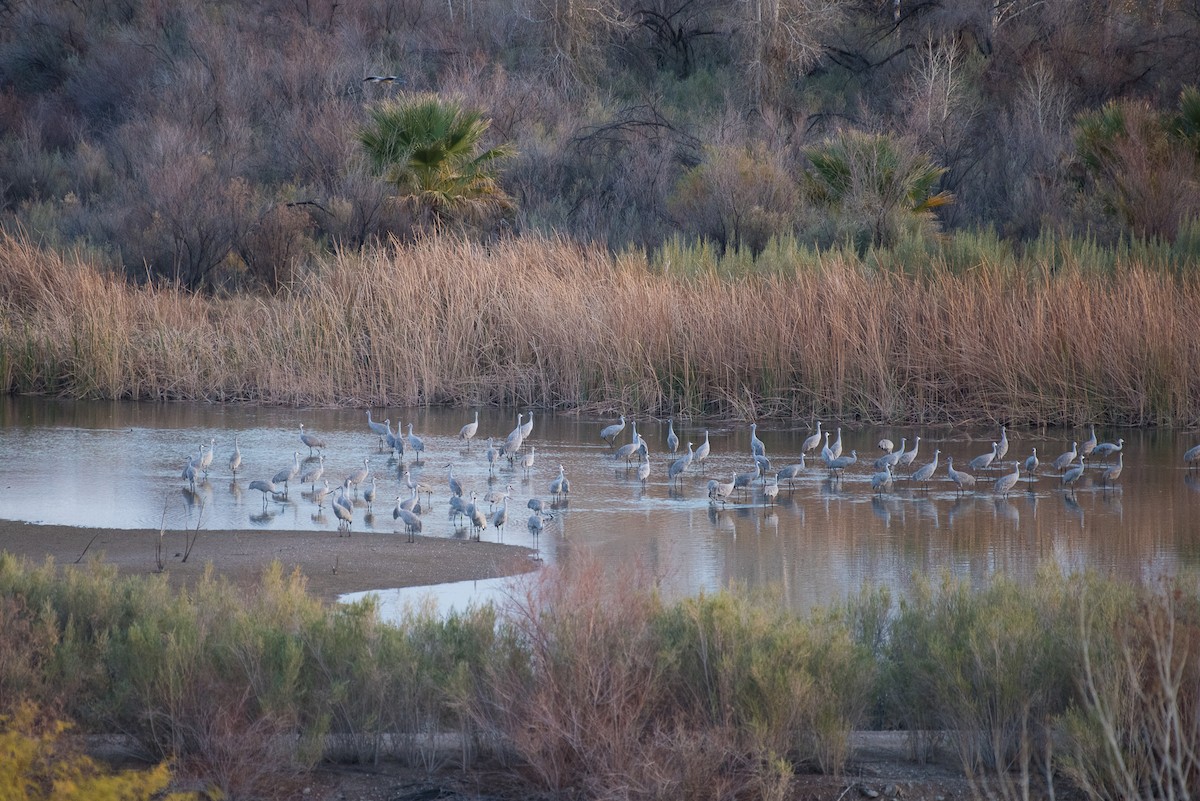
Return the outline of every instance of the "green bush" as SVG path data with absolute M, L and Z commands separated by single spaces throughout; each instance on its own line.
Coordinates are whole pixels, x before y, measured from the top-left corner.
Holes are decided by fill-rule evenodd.
M 718 593 L 667 604 L 636 575 L 608 576 L 595 565 L 544 571 L 502 606 L 443 616 L 426 607 L 409 608 L 393 623 L 383 622 L 373 601 L 331 607 L 307 595 L 302 577 L 271 566 L 257 590 L 243 595 L 209 574 L 190 592 L 171 592 L 161 577 L 120 579 L 109 565 L 57 571 L 52 563 L 34 567 L 0 553 L 0 714 L 20 714 L 27 702 L 78 722 L 85 731 L 130 734 L 154 760 L 167 759 L 227 797 L 250 797 L 289 786 L 322 756 L 363 761 L 389 756 L 430 770 L 455 759 L 454 738 L 464 768 L 482 751 L 540 790 L 600 797 L 716 799 L 746 794 L 781 798 L 798 768 L 838 773 L 852 756 L 852 731 L 867 724 L 909 732 L 918 759 L 950 747 L 980 796 L 1028 797 L 1064 780 L 1090 798 L 1183 794 L 1200 776 L 1200 593 L 1194 580 L 1178 579 L 1141 589 L 1088 575 L 1066 577 L 1050 567 L 1023 584 L 999 576 L 978 589 L 951 577 L 922 582 L 895 606 L 883 589 L 868 589 L 834 607 L 798 617 L 770 594 Z

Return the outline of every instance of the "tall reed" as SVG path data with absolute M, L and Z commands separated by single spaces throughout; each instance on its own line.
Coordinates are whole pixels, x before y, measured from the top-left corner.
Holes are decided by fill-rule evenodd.
M 1005 420 L 1020 423 L 1186 424 L 1200 420 L 1200 284 L 1192 271 L 1143 250 L 1114 253 L 1105 269 L 1093 269 L 1042 244 L 1020 258 L 983 238 L 897 264 L 889 254 L 816 253 L 793 243 L 774 243 L 756 259 L 680 246 L 653 259 L 638 251 L 615 255 L 559 239 L 520 237 L 485 246 L 448 238 L 331 255 L 277 296 L 204 297 L 160 287 L 130 287 L 77 258 L 38 250 L 25 240 L 0 238 L 0 389 L 88 398 L 196 399 L 294 404 L 506 404 L 752 417 L 829 415 L 875 422 L 959 422 Z

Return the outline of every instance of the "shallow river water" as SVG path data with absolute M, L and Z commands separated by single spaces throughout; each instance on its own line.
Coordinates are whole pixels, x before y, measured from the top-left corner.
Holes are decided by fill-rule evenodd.
M 326 441 L 325 477 L 335 486 L 368 458 L 379 487 L 373 514 L 359 500 L 354 511 L 353 536 L 398 537 L 392 514 L 404 469 L 432 489 L 432 506 L 424 515 L 424 535 L 468 540 L 472 531 L 448 517 L 447 464 L 471 493 L 511 488 L 509 523 L 501 533 L 489 526 L 482 537 L 532 547 L 526 503 L 532 496 L 550 500 L 549 486 L 562 464 L 572 488 L 537 543 L 546 561 L 566 561 L 585 551 L 612 568 L 640 563 L 673 596 L 730 586 L 775 587 L 785 603 L 798 610 L 836 600 L 866 584 L 884 584 L 904 595 L 916 573 L 949 573 L 980 580 L 998 572 L 1026 579 L 1044 562 L 1128 578 L 1151 578 L 1188 569 L 1200 561 L 1200 475 L 1183 467 L 1182 453 L 1200 438 L 1166 430 L 1098 431 L 1101 441 L 1124 437 L 1124 471 L 1114 487 L 1102 487 L 1099 468 L 1089 468 L 1073 491 L 1064 490 L 1048 462 L 1088 436 L 1087 430 L 1013 430 L 1006 468 L 981 471 L 976 492 L 961 496 L 946 475 L 945 456 L 952 455 L 958 468 L 989 449 L 999 431 L 952 428 L 843 428 L 845 453 L 857 448 L 861 460 L 836 481 L 812 458 L 792 490 L 783 484 L 776 504 L 765 504 L 760 487 L 722 507 L 709 504 L 706 482 L 752 468 L 747 424 L 710 424 L 711 456 L 673 487 L 667 482 L 666 421 L 638 420 L 650 451 L 652 473 L 645 486 L 597 435 L 612 419 L 536 412 L 529 445 L 537 449 L 530 475 L 504 461 L 491 472 L 484 457 L 487 436 L 502 438 L 516 425 L 516 410 L 482 409 L 478 436 L 468 450 L 456 435 L 473 414 L 463 409 L 373 409 L 376 419 L 409 422 L 426 447 L 419 463 L 408 452 L 400 462 L 381 450 L 362 409 L 302 409 L 192 404 L 94 403 L 0 398 L 0 518 L 88 527 L 158 528 L 165 518 L 168 528 L 322 530 L 335 537 L 337 520 L 308 499 L 309 486 L 292 483 L 287 498 L 264 498 L 247 484 L 288 468 L 298 450 L 305 471 L 316 464 L 298 438 L 299 424 Z M 921 436 L 917 467 L 941 450 L 941 463 L 928 489 L 899 479 L 891 493 L 873 494 L 869 482 L 878 439 Z M 766 423 L 757 430 L 775 469 L 797 460 L 811 422 Z M 1007 498 L 994 497 L 992 482 L 1036 447 L 1044 465 L 1036 480 L 1023 479 Z M 180 474 L 189 456 L 214 438 L 217 446 L 209 474 L 192 489 Z M 461 601 L 494 591 L 499 582 L 438 587 L 437 597 Z M 682 422 L 675 426 L 682 441 L 703 442 L 704 423 Z M 236 434 L 244 464 L 235 478 L 227 465 Z M 384 594 L 390 604 L 416 597 L 410 592 Z M 626 427 L 616 445 L 631 441 Z

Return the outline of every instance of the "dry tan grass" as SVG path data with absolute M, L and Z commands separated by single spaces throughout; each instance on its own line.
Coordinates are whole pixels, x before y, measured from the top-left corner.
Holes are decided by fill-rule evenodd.
M 964 271 L 929 263 L 916 275 L 879 269 L 834 254 L 786 273 L 719 275 L 712 271 L 657 271 L 642 254 L 614 255 L 563 240 L 522 237 L 487 246 L 444 238 L 328 257 L 278 295 L 211 298 L 164 288 L 131 287 L 75 257 L 40 251 L 24 240 L 0 239 L 0 387 L 8 391 L 105 398 L 241 400 L 283 404 L 521 403 L 551 408 L 605 408 L 751 417 L 828 414 L 870 421 L 913 422 L 1006 420 L 1018 423 L 1180 424 L 1200 418 L 1200 284 L 1154 267 L 1124 262 L 1105 275 L 1071 266 L 979 264 Z

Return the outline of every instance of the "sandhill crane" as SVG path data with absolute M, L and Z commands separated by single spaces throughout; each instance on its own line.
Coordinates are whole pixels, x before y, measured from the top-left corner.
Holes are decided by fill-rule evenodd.
M 1032 448 L 1032 454 L 1025 460 L 1024 467 L 1026 473 L 1031 476 L 1035 475 L 1040 465 L 1040 461 L 1037 455 L 1036 448 Z
M 948 474 L 957 487 L 960 493 L 964 491 L 974 489 L 976 481 L 975 477 L 968 473 L 955 469 L 953 465 L 953 457 L 948 457 Z
M 1085 457 L 1092 456 L 1093 452 L 1098 445 L 1098 441 L 1094 425 L 1090 426 L 1090 437 L 1079 445 L 1079 453 Z
M 989 468 L 998 457 L 999 451 L 999 442 L 992 442 L 992 452 L 975 457 L 969 462 L 969 466 L 972 470 L 979 471 Z
M 817 420 L 815 432 L 809 436 L 803 441 L 801 449 L 802 453 L 807 453 L 820 446 L 822 438 L 821 425 L 821 421 Z
M 736 473 L 734 477 L 730 482 L 724 482 L 713 479 L 708 482 L 707 489 L 710 502 L 719 502 L 723 505 L 725 505 L 730 495 L 734 492 L 737 481 Z
M 489 513 L 494 509 L 495 505 L 499 503 L 506 498 L 510 497 L 514 489 L 512 484 L 508 484 L 504 492 L 496 491 L 490 491 L 485 494 L 483 500 L 489 504 Z
M 1006 426 L 1002 425 L 1001 428 L 1001 434 L 997 446 L 997 451 L 996 458 L 999 460 L 1003 460 L 1009 449 L 1009 439 L 1008 439 Z
M 210 443 L 208 449 L 201 454 L 197 467 L 207 476 L 209 468 L 214 458 L 215 438 L 210 438 Z
M 637 469 L 637 477 L 644 487 L 651 472 L 651 465 L 647 454 L 643 453 Z
M 483 530 L 487 527 L 487 517 L 479 507 L 473 503 L 468 507 L 467 516 L 471 523 L 474 533 L 474 539 L 479 540 Z
M 599 434 L 600 438 L 608 443 L 609 447 L 613 447 L 616 437 L 624 430 L 626 423 L 626 418 L 622 413 L 619 423 L 614 424 L 604 427 Z
M 422 439 L 413 433 L 413 425 L 410 421 L 408 425 L 407 444 L 408 448 L 414 452 L 414 462 L 419 464 L 421 456 L 425 449 L 425 445 Z
M 756 465 L 752 471 L 736 473 L 734 477 L 733 488 L 736 491 L 740 490 L 744 493 L 746 489 L 752 485 L 754 481 L 759 477 L 760 473 L 759 469 Z
M 524 415 L 522 413 L 518 415 L 518 421 L 516 427 L 508 434 L 500 451 L 512 462 L 515 454 L 521 447 L 525 438 L 524 431 L 524 427 L 521 422 Z
M 794 490 L 794 482 L 806 469 L 805 457 L 802 452 L 800 462 L 787 465 L 779 469 L 776 474 L 776 481 L 784 480 L 788 482 L 789 490 Z
M 411 512 L 419 516 L 423 512 L 419 499 L 418 489 L 415 486 L 410 489 L 410 497 L 402 499 L 398 496 L 398 501 L 397 505 L 401 508 Z M 457 498 L 461 501 L 461 496 L 452 495 L 449 499 L 453 500 Z M 466 505 L 459 505 L 460 510 Z
M 506 493 L 503 499 L 501 508 L 493 514 L 491 522 L 493 526 L 497 529 L 498 537 L 502 536 L 503 528 L 506 525 L 508 517 L 508 496 Z
M 494 437 L 488 437 L 485 456 L 489 469 L 489 473 L 494 472 L 495 465 L 499 457 L 499 452 L 494 445 Z
M 928 489 L 928 483 L 930 479 L 934 474 L 938 466 L 940 453 L 940 449 L 935 449 L 934 457 L 932 461 L 922 466 L 915 471 L 909 479 L 915 482 L 920 482 L 924 484 L 927 491 Z
M 689 441 L 687 447 L 687 453 L 672 462 L 668 469 L 668 477 L 669 483 L 682 482 L 682 475 L 689 467 L 694 457 L 693 443 Z
M 356 492 L 359 485 L 366 480 L 369 474 L 369 457 L 364 457 L 363 462 L 363 467 L 359 468 L 350 474 L 345 479 L 347 488 L 351 485 L 354 487 Z
M 874 465 L 877 470 L 881 470 L 889 466 L 895 468 L 905 451 L 907 439 L 902 437 L 900 448 L 889 452 L 876 459 Z
M 857 450 L 852 450 L 850 456 L 845 456 L 837 457 L 831 460 L 828 465 L 831 475 L 836 474 L 840 477 L 844 472 L 845 468 L 857 462 Z
M 459 496 L 463 496 L 463 488 L 460 481 L 455 477 L 453 464 L 447 464 L 446 466 L 449 470 L 447 478 L 448 489 L 451 495 Z
M 283 492 L 284 496 L 287 497 L 290 481 L 296 479 L 300 472 L 301 468 L 298 451 L 295 451 L 292 465 L 277 472 L 272 478 L 272 482 L 277 485 L 281 483 L 284 485 Z
M 570 482 L 565 476 L 564 466 L 560 464 L 557 478 L 552 481 L 549 486 L 550 493 L 558 499 L 570 493 Z
M 421 532 L 423 524 L 421 518 L 411 510 L 404 508 L 398 497 L 396 506 L 393 510 L 393 519 L 401 521 L 405 527 L 405 530 L 408 535 L 408 542 L 415 542 L 415 535 Z
M 624 445 L 617 449 L 614 455 L 614 459 L 618 461 L 624 459 L 628 465 L 631 461 L 634 454 L 639 448 L 641 443 L 637 431 L 636 421 L 631 424 L 632 435 L 630 443 Z
M 342 530 L 349 537 L 353 520 L 353 509 L 350 504 L 349 499 L 345 497 L 345 485 L 343 485 L 338 497 L 333 501 L 332 508 L 335 516 L 339 522 L 338 530 L 340 537 Z
M 469 450 L 471 441 L 477 433 L 479 425 L 479 413 L 477 409 L 474 413 L 474 421 L 463 425 L 459 433 L 459 439 L 466 441 Z
M 520 427 L 520 431 L 522 440 L 528 439 L 531 435 L 534 427 L 533 411 L 531 409 L 528 413 L 528 418 Z
M 415 482 L 409 470 L 405 469 L 402 474 L 402 483 L 408 488 L 416 493 L 423 493 L 429 498 L 430 504 L 432 499 L 432 489 L 427 484 Z
M 920 435 L 914 437 L 914 447 L 901 455 L 897 463 L 896 467 L 907 467 L 911 466 L 917 456 L 921 439 Z
M 667 451 L 672 454 L 677 452 L 680 442 L 678 435 L 675 432 L 673 426 L 673 419 L 669 419 L 668 427 L 668 431 L 666 439 Z
M 535 464 L 536 456 L 536 450 L 535 446 L 531 446 L 528 453 L 523 456 L 521 462 L 521 466 L 523 471 L 523 475 L 528 478 L 530 472 Z
M 398 458 L 403 459 L 405 451 L 405 439 L 398 425 L 397 431 L 394 435 L 391 429 L 390 420 L 385 422 L 385 433 L 384 437 L 385 443 L 390 450 L 396 454 Z
M 544 527 L 544 515 L 540 512 L 535 512 L 529 516 L 527 523 L 527 527 L 529 531 L 534 538 L 535 546 L 535 553 L 534 560 L 541 561 L 540 555 L 536 553 L 538 546 L 538 541 Z
M 771 467 L 770 459 L 764 455 L 757 455 L 753 456 L 754 463 L 758 468 L 763 479 L 765 481 L 767 473 L 770 471 Z
M 189 460 L 182 470 L 181 475 L 181 479 L 188 481 L 190 488 L 195 489 L 195 483 L 198 470 L 197 464 L 190 460 Z
M 1121 475 L 1123 468 L 1123 453 L 1119 453 L 1117 464 L 1106 468 L 1103 472 L 1101 478 L 1101 483 L 1103 487 L 1116 481 Z
M 235 435 L 234 442 L 234 448 L 228 460 L 228 464 L 231 471 L 235 475 L 239 472 L 242 461 L 242 457 L 238 443 L 238 436 Z
M 776 479 L 764 481 L 763 491 L 764 501 L 769 505 L 773 505 L 777 498 L 779 491 L 779 487 Z
M 1063 453 L 1054 460 L 1052 464 L 1053 468 L 1061 472 L 1065 470 L 1078 456 L 1078 442 L 1073 442 L 1071 450 Z
M 299 423 L 299 438 L 303 445 L 309 447 L 311 457 L 314 449 L 319 450 L 324 450 L 327 446 L 325 441 L 309 433 L 306 433 L 304 423 Z
M 893 483 L 892 466 L 890 463 L 885 465 L 883 470 L 873 474 L 871 478 L 871 487 L 877 494 L 891 487 Z
M 1014 461 L 1014 473 L 1006 474 L 997 479 L 994 484 L 994 494 L 999 496 L 1006 497 L 1019 480 L 1020 476 L 1020 461 Z
M 1105 460 L 1109 459 L 1115 453 L 1123 451 L 1124 439 L 1120 437 L 1116 443 L 1107 442 L 1097 445 L 1093 450 L 1092 457 Z
M 697 464 L 701 464 L 709 456 L 711 449 L 709 438 L 709 431 L 706 429 L 704 442 L 696 449 L 694 456 L 694 460 Z
M 311 495 L 312 500 L 317 505 L 319 509 L 323 509 L 325 499 L 329 496 L 331 489 L 327 480 L 324 480 L 322 488 L 315 488 Z
M 883 438 L 878 441 L 878 446 L 884 454 L 889 454 L 893 452 L 895 447 L 893 441 L 887 438 Z
M 274 495 L 277 489 L 273 482 L 266 480 L 258 479 L 251 481 L 248 485 L 248 489 L 262 492 L 263 504 L 263 509 L 266 509 L 266 500 L 268 495 Z
M 313 468 L 303 473 L 300 478 L 300 483 L 310 483 L 310 492 L 315 491 L 316 482 L 320 481 L 324 474 L 324 455 L 318 457 L 318 464 Z
M 451 522 L 456 521 L 459 517 L 466 516 L 468 504 L 463 497 L 451 495 L 449 499 L 449 515 Z
M 750 447 L 752 456 L 765 456 L 765 443 L 756 435 L 757 423 L 752 423 L 750 427 Z
M 1194 468 L 1200 461 L 1200 445 L 1196 445 L 1184 452 L 1183 460 L 1186 465 L 1188 465 L 1189 469 Z
M 831 432 L 825 430 L 824 435 L 824 443 L 821 450 L 821 458 L 827 465 L 835 458 L 829 444 L 829 440 L 831 436 Z
M 1080 456 L 1079 463 L 1070 465 L 1065 469 L 1060 478 L 1060 483 L 1064 486 L 1071 487 L 1073 492 L 1073 486 L 1083 475 L 1085 468 L 1085 461 L 1086 457 Z
M 837 459 L 841 457 L 843 453 L 842 430 L 839 426 L 836 430 L 837 437 L 830 449 L 833 459 Z
M 377 490 L 376 477 L 372 475 L 370 487 L 364 490 L 363 497 L 366 504 L 368 514 L 372 511 L 372 506 L 377 494 Z
M 367 422 L 369 429 L 377 434 L 383 443 L 384 437 L 389 431 L 388 424 L 390 424 L 390 419 L 385 419 L 384 423 L 375 422 L 372 418 L 371 412 L 368 408 L 366 412 L 367 416 Z

